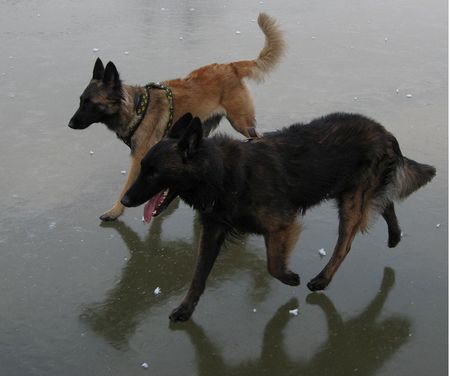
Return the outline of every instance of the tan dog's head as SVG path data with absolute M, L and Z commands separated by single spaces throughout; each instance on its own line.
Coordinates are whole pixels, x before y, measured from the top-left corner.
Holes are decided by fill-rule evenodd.
M 114 124 L 117 122 L 123 96 L 122 86 L 118 71 L 112 62 L 108 62 L 105 69 L 100 58 L 96 59 L 92 78 L 80 97 L 80 104 L 78 109 L 72 117 L 68 125 L 72 129 L 85 129 L 91 124 L 100 122 L 106 124 L 109 128 L 114 128 Z

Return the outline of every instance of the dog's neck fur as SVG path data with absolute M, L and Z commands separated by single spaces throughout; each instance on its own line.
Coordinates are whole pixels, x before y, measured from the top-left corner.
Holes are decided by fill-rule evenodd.
M 134 86 L 122 84 L 122 99 L 118 111 L 107 118 L 104 123 L 109 129 L 113 131 L 121 138 L 127 136 L 131 130 L 132 125 L 137 120 L 138 116 L 135 110 L 135 97 L 144 93 L 146 88 L 139 86 Z
M 242 184 L 240 174 L 240 169 L 234 165 L 234 160 L 232 166 L 226 166 L 223 157 L 223 141 L 225 141 L 227 147 L 234 147 L 239 148 L 239 142 L 225 137 L 220 136 L 214 138 L 202 140 L 202 146 L 195 157 L 198 162 L 192 162 L 203 164 L 204 168 L 201 169 L 204 173 L 194 176 L 197 181 L 194 188 L 186 192 L 181 193 L 180 196 L 186 203 L 202 213 L 208 213 L 218 204 L 223 205 L 224 191 L 231 192 L 233 200 L 236 194 L 242 189 Z M 224 204 L 230 209 L 232 205 L 231 201 Z M 212 159 L 215 159 L 215 163 L 212 163 Z M 219 138 L 222 142 L 217 142 Z

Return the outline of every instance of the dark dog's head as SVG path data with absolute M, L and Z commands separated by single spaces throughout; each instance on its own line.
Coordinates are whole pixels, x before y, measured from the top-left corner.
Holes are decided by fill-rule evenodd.
M 80 104 L 78 109 L 69 122 L 69 127 L 75 129 L 84 129 L 94 123 L 101 122 L 108 125 L 114 117 L 118 115 L 123 97 L 121 81 L 117 70 L 114 64 L 110 62 L 104 67 L 102 61 L 98 58 L 95 63 L 92 79 L 80 97 Z
M 210 198 L 216 190 L 207 188 L 213 184 L 220 185 L 216 182 L 222 178 L 222 164 L 214 162 L 214 153 L 210 153 L 203 137 L 202 124 L 198 118 L 192 119 L 192 115 L 188 113 L 181 117 L 173 126 L 166 137 L 152 147 L 142 161 L 140 174 L 135 182 L 121 200 L 122 204 L 128 207 L 138 206 L 149 200 L 144 211 L 144 218 L 148 221 L 152 217 L 161 213 L 175 197 L 179 196 L 195 207 L 204 205 L 214 199 Z
M 129 207 L 139 206 L 148 200 L 155 201 L 151 208 L 150 216 L 155 216 L 161 212 L 181 191 L 188 189 L 194 179 L 192 173 L 193 167 L 191 161 L 199 147 L 203 136 L 201 124 L 198 118 L 192 119 L 192 115 L 189 112 L 179 119 L 170 130 L 167 136 L 151 148 L 141 162 L 141 170 L 137 179 L 122 199 L 122 204 Z

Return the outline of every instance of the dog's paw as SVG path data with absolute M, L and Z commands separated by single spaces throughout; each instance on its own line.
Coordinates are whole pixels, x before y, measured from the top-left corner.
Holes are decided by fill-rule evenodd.
M 120 216 L 111 215 L 108 212 L 104 213 L 98 218 L 104 222 L 109 222 L 114 221 Z
M 324 290 L 328 285 L 330 281 L 326 278 L 320 275 L 318 275 L 310 281 L 307 285 L 308 289 L 312 291 L 317 291 Z
M 388 239 L 388 246 L 389 248 L 393 248 L 397 246 L 401 239 L 401 233 L 399 232 L 397 233 L 390 233 Z
M 113 221 L 117 219 L 122 214 L 124 210 L 123 206 L 115 205 L 115 206 L 106 212 L 102 214 L 99 218 L 100 220 L 105 221 Z
M 181 304 L 181 305 L 173 310 L 169 317 L 170 320 L 174 322 L 182 322 L 186 321 L 191 317 L 193 310 L 191 309 L 187 306 L 183 304 Z
M 117 216 L 113 216 L 107 213 L 102 214 L 99 218 L 102 221 L 107 222 L 116 220 L 119 217 Z
M 287 272 L 280 276 L 279 279 L 282 283 L 292 286 L 298 286 L 300 283 L 300 279 L 299 275 L 293 272 L 289 271 L 287 271 Z

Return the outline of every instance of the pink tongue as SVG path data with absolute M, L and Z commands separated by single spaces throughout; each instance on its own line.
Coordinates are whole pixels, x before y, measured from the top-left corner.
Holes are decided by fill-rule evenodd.
M 150 223 L 151 220 L 153 216 L 153 212 L 156 208 L 158 204 L 162 201 L 164 191 L 162 191 L 151 198 L 146 204 L 144 208 L 144 222 L 149 223 Z

